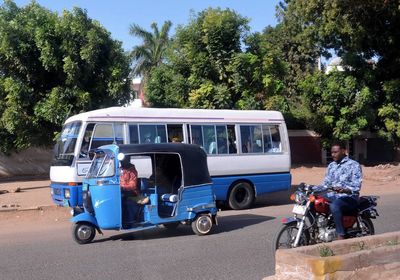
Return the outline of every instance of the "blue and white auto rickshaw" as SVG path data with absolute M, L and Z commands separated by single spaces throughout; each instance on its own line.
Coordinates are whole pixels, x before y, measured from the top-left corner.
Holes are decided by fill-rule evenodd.
M 194 232 L 198 235 L 205 235 L 209 233 L 216 222 L 217 208 L 207 165 L 206 153 L 198 145 L 171 143 L 169 144 L 111 145 L 104 146 L 94 151 L 92 164 L 83 184 L 83 209 L 75 208 L 72 212 L 73 216 L 72 220 L 73 224 L 72 231 L 74 240 L 80 244 L 85 244 L 90 242 L 95 238 L 96 231 L 102 234 L 102 230 L 119 230 L 134 231 L 147 229 L 162 225 L 170 230 L 181 224 L 191 225 Z M 137 181 L 140 187 L 142 197 L 147 197 L 147 204 L 124 205 L 120 185 L 120 162 L 124 159 L 135 165 L 138 175 Z M 133 210 L 135 214 L 135 221 L 124 221 L 124 212 Z M 135 209 L 124 209 L 132 206 Z

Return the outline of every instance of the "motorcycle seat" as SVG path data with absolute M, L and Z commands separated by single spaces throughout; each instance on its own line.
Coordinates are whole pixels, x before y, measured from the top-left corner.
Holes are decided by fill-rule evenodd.
M 358 207 L 358 211 L 359 209 L 360 211 L 370 207 L 371 205 L 371 201 L 369 197 L 361 196 L 359 199 Z

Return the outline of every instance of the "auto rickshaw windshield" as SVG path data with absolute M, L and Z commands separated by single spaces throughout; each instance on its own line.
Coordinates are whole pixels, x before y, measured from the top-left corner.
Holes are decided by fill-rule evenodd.
M 114 176 L 115 172 L 115 165 L 114 156 L 111 154 L 102 152 L 100 153 L 96 153 L 88 173 L 86 177 L 89 178 L 95 178 L 100 177 L 98 178 L 109 177 Z

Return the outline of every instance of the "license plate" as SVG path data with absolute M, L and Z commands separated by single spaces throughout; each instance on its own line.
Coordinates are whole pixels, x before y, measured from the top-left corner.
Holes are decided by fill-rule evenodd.
M 292 213 L 293 212 L 294 214 L 303 215 L 304 215 L 306 211 L 306 206 L 302 205 L 294 205 Z

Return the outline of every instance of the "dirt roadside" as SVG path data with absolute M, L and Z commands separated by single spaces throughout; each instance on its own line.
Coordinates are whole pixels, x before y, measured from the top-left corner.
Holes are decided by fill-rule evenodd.
M 54 207 L 50 194 L 49 181 L 42 178 L 34 178 L 20 180 L 0 181 L 0 215 L 9 210 L 36 209 L 39 207 L 45 208 Z M 379 165 L 371 167 L 363 167 L 363 181 L 362 194 L 375 194 L 400 192 L 400 163 L 392 164 Z M 324 167 L 316 167 L 298 166 L 291 169 L 292 177 L 292 184 L 296 185 L 301 182 L 305 182 L 311 184 L 318 184 L 323 180 L 326 168 Z

